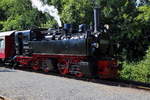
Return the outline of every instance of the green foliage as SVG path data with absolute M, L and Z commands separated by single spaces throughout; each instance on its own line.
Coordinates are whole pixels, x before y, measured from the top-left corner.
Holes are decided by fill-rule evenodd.
M 140 13 L 137 17 L 136 20 L 142 22 L 140 23 L 144 22 L 143 23 L 145 22 L 146 23 L 150 21 L 150 6 L 148 5 L 144 5 L 146 6 L 142 6 L 138 8 L 138 9 Z
M 0 26 L 1 26 L 0 28 L 2 31 L 15 30 L 20 30 L 29 29 L 33 26 L 40 26 L 40 24 L 45 22 L 45 15 L 40 12 L 39 12 L 35 9 L 33 9 L 31 5 L 30 0 L 2 0 L 0 3 L 0 11 L 3 11 L 3 13 L 1 17 L 0 16 L 1 21 Z
M 138 8 L 139 13 L 137 17 L 135 18 L 135 22 L 137 22 L 137 23 L 136 27 L 137 25 L 140 30 L 141 28 L 141 34 L 143 37 L 148 34 L 149 30 L 150 32 L 149 26 L 150 28 L 150 5 L 144 5 L 146 6 L 142 6 Z
M 121 78 L 129 80 L 134 80 L 144 82 L 150 82 L 150 47 L 147 51 L 147 53 L 145 57 L 142 61 L 136 63 L 134 62 L 135 63 L 130 63 L 124 62 L 123 66 L 123 70 L 121 72 Z
M 102 14 L 103 22 L 108 24 L 112 27 L 110 27 L 113 33 L 115 33 L 115 34 L 114 38 L 116 39 L 120 39 L 126 36 L 127 38 L 131 38 L 134 37 L 134 34 L 137 33 L 136 28 L 135 30 L 136 27 L 134 23 L 134 18 L 136 17 L 137 13 L 137 11 L 135 7 L 133 2 L 132 1 L 124 0 L 119 0 L 121 1 L 115 0 L 111 0 L 105 1 L 107 0 L 102 0 L 101 5 L 104 5 L 100 8 L 102 9 Z
M 92 10 L 93 12 L 92 7 L 92 2 L 91 2 L 88 0 L 63 0 L 63 4 L 64 4 L 62 12 L 61 16 L 62 14 L 62 19 L 64 23 L 70 23 L 79 24 L 83 23 L 90 24 L 92 20 Z
M 3 0 L 1 1 L 0 2 L 0 10 L 1 12 L 0 21 L 2 21 L 0 24 L 0 30 L 4 31 L 11 30 L 29 29 L 30 28 L 33 26 L 39 26 L 37 27 L 44 26 L 48 28 L 49 27 L 54 25 L 52 24 L 56 24 L 56 23 L 52 17 L 51 17 L 47 14 L 40 14 L 42 13 L 36 10 L 38 9 L 32 8 L 30 0 Z M 79 1 L 73 0 L 48 0 L 48 4 L 53 5 L 59 10 L 59 14 L 61 15 L 62 22 L 67 23 L 71 23 L 78 24 L 85 23 L 90 24 L 92 21 L 92 2 L 88 0 L 77 0 Z M 3 11 L 5 13 L 2 13 Z

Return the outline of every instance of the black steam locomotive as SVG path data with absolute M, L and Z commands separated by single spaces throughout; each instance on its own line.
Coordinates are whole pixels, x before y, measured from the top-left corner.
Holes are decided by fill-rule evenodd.
M 0 40 L 3 36 L 5 43 L 5 45 L 3 49 L 3 52 L 0 52 L 0 56 L 1 60 L 6 62 L 7 63 L 11 64 L 11 66 L 18 67 L 30 67 L 34 69 L 34 70 L 38 70 L 42 69 L 44 71 L 48 73 L 50 71 L 56 71 L 63 75 L 67 74 L 71 74 L 77 76 L 77 77 L 88 76 L 88 77 L 97 76 L 101 78 L 113 78 L 117 77 L 118 73 L 118 69 L 119 67 L 117 61 L 117 60 L 114 56 L 113 50 L 114 48 L 115 43 L 112 43 L 109 35 L 107 32 L 107 28 L 99 30 L 100 29 L 99 18 L 99 10 L 98 8 L 94 9 L 95 23 L 94 32 L 93 29 L 89 29 L 85 24 L 80 25 L 78 31 L 74 29 L 72 25 L 70 24 L 66 24 L 65 23 L 64 28 L 52 29 L 35 29 L 23 31 L 15 31 L 7 32 L 9 35 L 4 34 L 6 35 L 0 36 Z

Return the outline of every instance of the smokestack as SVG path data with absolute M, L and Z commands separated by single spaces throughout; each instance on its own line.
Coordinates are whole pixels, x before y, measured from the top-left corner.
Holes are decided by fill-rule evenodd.
M 96 7 L 95 9 L 94 7 L 94 32 L 99 32 L 100 30 L 100 8 Z

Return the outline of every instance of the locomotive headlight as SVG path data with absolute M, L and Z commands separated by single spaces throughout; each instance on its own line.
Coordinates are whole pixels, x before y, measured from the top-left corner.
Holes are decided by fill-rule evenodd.
M 91 46 L 95 48 L 99 48 L 99 44 L 97 43 L 92 43 Z

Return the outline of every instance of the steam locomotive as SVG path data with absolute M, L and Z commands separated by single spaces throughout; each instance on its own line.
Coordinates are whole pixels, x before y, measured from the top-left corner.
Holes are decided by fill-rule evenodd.
M 107 28 L 102 30 L 103 29 L 99 30 L 99 9 L 95 7 L 94 12 L 94 23 L 95 21 L 94 31 L 91 29 L 87 29 L 86 25 L 85 24 L 81 24 L 78 31 L 74 29 L 72 25 L 70 24 L 65 24 L 63 28 L 52 29 L 54 28 L 46 29 L 44 29 L 40 28 L 22 31 L 17 31 L 1 32 L 0 35 L 0 58 L 2 63 L 9 64 L 10 66 L 17 67 L 28 67 L 33 69 L 34 70 L 42 70 L 47 73 L 51 71 L 55 71 L 58 72 L 63 75 L 68 74 L 74 75 L 77 77 L 93 77 L 106 78 L 104 79 L 111 78 L 115 78 L 119 75 L 118 74 L 119 65 L 113 51 L 115 43 L 111 42 L 111 40 L 110 36 L 107 31 Z

